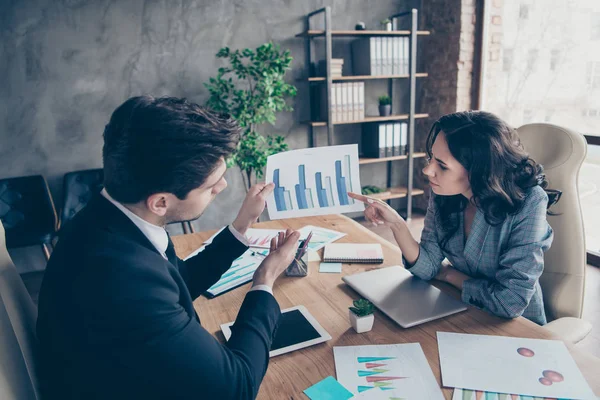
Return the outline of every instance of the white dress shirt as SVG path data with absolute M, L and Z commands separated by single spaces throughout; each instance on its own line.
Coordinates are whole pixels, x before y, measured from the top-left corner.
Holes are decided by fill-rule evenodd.
M 153 224 L 143 219 L 137 215 L 120 203 L 112 198 L 104 188 L 100 193 L 103 196 L 128 217 L 148 239 L 162 256 L 167 260 L 166 250 L 168 246 L 169 239 L 166 230 L 162 227 Z M 249 245 L 247 239 L 230 224 L 228 227 L 231 233 L 242 243 L 247 246 Z M 267 285 L 255 285 L 249 291 L 262 290 L 272 294 L 272 288 Z

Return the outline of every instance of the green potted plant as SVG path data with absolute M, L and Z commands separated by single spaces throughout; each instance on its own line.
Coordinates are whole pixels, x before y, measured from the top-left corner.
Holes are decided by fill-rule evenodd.
M 382 95 L 381 97 L 380 95 L 378 99 L 379 103 L 379 112 L 380 116 L 387 116 L 391 115 L 391 99 L 390 97 L 386 95 Z
M 373 304 L 369 301 L 365 299 L 359 299 L 353 301 L 353 306 L 349 308 L 349 316 L 350 322 L 352 326 L 357 333 L 361 333 L 366 332 L 371 330 L 373 325 L 374 320 L 373 309 L 374 309 Z
M 278 45 L 267 43 L 255 49 L 232 50 L 226 47 L 220 49 L 215 57 L 227 60 L 227 65 L 218 69 L 217 77 L 211 77 L 205 85 L 211 95 L 205 105 L 216 111 L 227 113 L 237 120 L 241 127 L 245 128 L 236 151 L 227 162 L 229 166 L 238 165 L 247 191 L 258 178 L 263 175 L 267 157 L 276 153 L 287 150 L 288 146 L 283 136 L 263 136 L 256 130 L 257 126 L 266 123 L 275 124 L 276 114 L 281 111 L 290 111 L 294 109 L 286 103 L 286 99 L 295 96 L 297 91 L 294 86 L 285 82 L 284 78 L 291 65 L 292 59 L 289 50 L 281 51 Z
M 381 21 L 381 25 L 383 29 L 383 30 L 388 31 L 392 31 L 392 23 L 390 19 L 388 18 L 385 19 Z

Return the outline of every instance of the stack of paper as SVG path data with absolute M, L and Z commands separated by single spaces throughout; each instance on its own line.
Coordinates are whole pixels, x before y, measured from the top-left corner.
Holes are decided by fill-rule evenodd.
M 462 400 L 479 399 L 482 392 L 487 392 L 485 399 L 501 400 L 519 398 L 505 393 L 517 394 L 522 398 L 530 399 L 534 397 L 569 399 L 596 399 L 563 342 L 559 341 L 491 336 L 437 332 L 443 386 L 456 388 L 454 396 Z

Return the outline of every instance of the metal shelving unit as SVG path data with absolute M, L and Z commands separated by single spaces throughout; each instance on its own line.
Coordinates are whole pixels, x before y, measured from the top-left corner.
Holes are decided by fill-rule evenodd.
M 387 162 L 387 195 L 377 196 L 383 200 L 387 200 L 407 197 L 407 203 L 406 217 L 410 220 L 412 213 L 412 196 L 423 194 L 423 190 L 413 188 L 414 158 L 425 157 L 425 153 L 414 153 L 414 139 L 415 119 L 429 117 L 426 113 L 417 114 L 415 110 L 416 86 L 416 79 L 428 77 L 427 73 L 417 73 L 416 69 L 417 47 L 417 37 L 429 35 L 430 31 L 418 31 L 418 10 L 414 9 L 410 11 L 394 15 L 389 18 L 411 16 L 410 30 L 387 31 L 380 31 L 366 30 L 362 31 L 340 30 L 332 30 L 331 17 L 331 8 L 328 6 L 307 14 L 305 21 L 305 31 L 295 36 L 305 38 L 305 50 L 307 71 L 311 71 L 311 66 L 316 59 L 314 40 L 324 40 L 326 67 L 326 77 L 307 77 L 307 83 L 312 84 L 326 85 L 327 121 L 308 121 L 311 140 L 311 147 L 317 146 L 316 128 L 327 127 L 327 144 L 332 145 L 334 141 L 334 126 L 345 124 L 359 124 L 372 122 L 395 121 L 403 120 L 408 122 L 407 155 L 381 158 L 360 158 L 360 164 L 368 164 L 382 162 Z M 408 36 L 410 45 L 409 54 L 409 75 L 363 76 L 353 76 L 331 77 L 332 41 L 335 37 L 360 37 L 387 36 L 391 37 L 402 36 Z M 332 84 L 336 81 L 359 81 L 377 79 L 388 79 L 388 94 L 392 100 L 393 106 L 393 84 L 396 79 L 409 79 L 409 106 L 408 113 L 386 117 L 368 116 L 360 120 L 338 122 L 334 123 L 332 117 L 331 96 Z M 392 161 L 407 160 L 407 187 L 391 187 L 391 177 Z M 311 21 L 315 17 L 323 17 L 324 29 L 312 30 Z M 314 103 L 311 98 L 311 107 Z M 314 91 L 310 90 L 312 97 Z M 316 114 L 311 111 L 311 116 Z

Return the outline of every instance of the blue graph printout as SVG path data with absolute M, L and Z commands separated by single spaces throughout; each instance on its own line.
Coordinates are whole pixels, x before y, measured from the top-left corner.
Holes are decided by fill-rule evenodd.
M 295 150 L 273 155 L 268 158 L 266 180 L 275 184 L 273 196 L 266 201 L 270 219 L 276 219 L 363 211 L 365 205 L 348 197 L 347 192 L 353 192 L 360 193 L 361 186 L 359 173 L 358 150 L 358 145 L 343 145 Z

